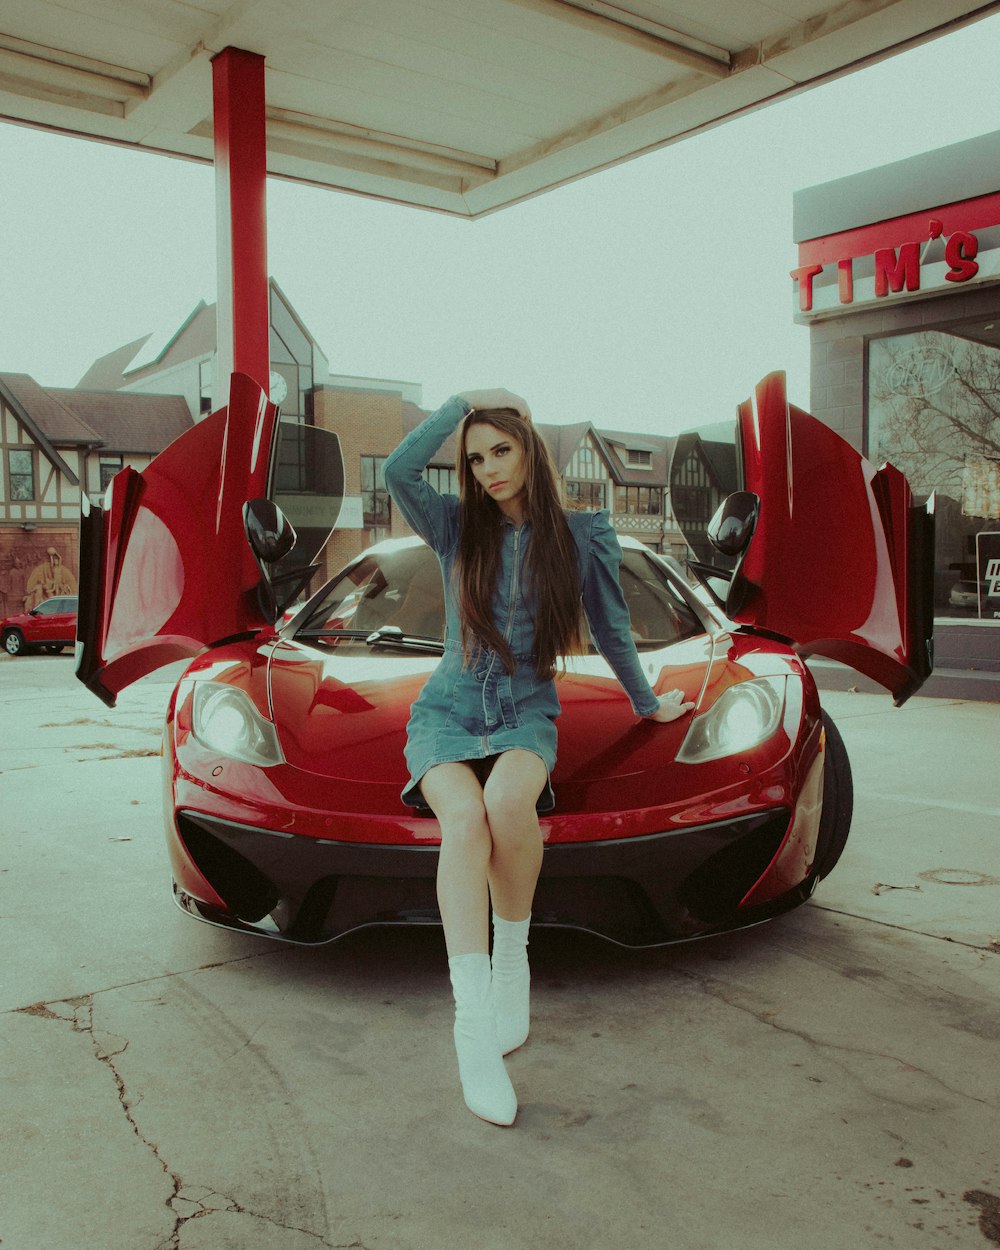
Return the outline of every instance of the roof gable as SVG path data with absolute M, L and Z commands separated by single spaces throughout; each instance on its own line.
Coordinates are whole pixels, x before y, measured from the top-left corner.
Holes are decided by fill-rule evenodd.
M 78 478 L 53 445 L 53 440 L 62 436 L 62 441 L 87 444 L 98 441 L 96 434 L 28 375 L 20 374 L 0 374 L 0 395 L 20 423 L 51 464 L 74 485 L 78 484 Z
M 96 391 L 53 389 L 50 393 L 97 433 L 103 451 L 154 456 L 195 424 L 183 396 L 114 391 Z

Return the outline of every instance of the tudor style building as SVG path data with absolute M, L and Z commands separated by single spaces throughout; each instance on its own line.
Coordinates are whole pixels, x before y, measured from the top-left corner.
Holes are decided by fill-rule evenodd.
M 20 610 L 31 573 L 57 562 L 68 593 L 76 587 L 78 518 L 82 491 L 98 502 L 110 478 L 125 464 L 141 470 L 157 452 L 226 399 L 218 394 L 215 308 L 201 301 L 178 328 L 134 340 L 93 362 L 76 389 L 44 388 L 26 375 L 0 374 L 0 409 L 3 467 L 0 489 L 0 586 L 6 611 Z M 331 374 L 327 358 L 273 279 L 270 283 L 271 396 L 280 405 L 283 420 L 337 431 L 345 461 L 345 502 L 336 530 L 323 552 L 321 574 L 330 574 L 373 541 L 410 532 L 388 496 L 382 475 L 383 461 L 404 435 L 426 416 L 419 383 Z M 537 425 L 552 451 L 567 507 L 609 508 L 616 530 L 669 555 L 709 557 L 704 529 L 720 500 L 736 486 L 731 442 L 706 442 L 696 434 L 671 437 L 598 428 L 587 422 L 566 425 Z M 426 473 L 441 491 L 455 491 L 454 440 L 449 440 Z M 307 498 L 302 500 L 301 516 L 310 516 Z
M 76 592 L 78 572 L 78 533 L 82 492 L 99 499 L 109 479 L 126 464 L 140 471 L 155 455 L 193 424 L 185 402 L 173 395 L 132 396 L 121 393 L 45 388 L 25 374 L 0 373 L 0 616 L 29 610 L 44 598 Z

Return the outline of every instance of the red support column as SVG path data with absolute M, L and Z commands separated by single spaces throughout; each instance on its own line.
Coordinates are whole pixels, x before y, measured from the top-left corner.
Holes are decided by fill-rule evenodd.
M 218 364 L 214 388 L 216 408 L 227 401 L 231 372 L 246 373 L 267 392 L 269 388 L 269 306 L 266 229 L 266 158 L 264 57 L 229 46 L 213 58 L 214 130 L 216 178 L 218 302 L 217 306 Z

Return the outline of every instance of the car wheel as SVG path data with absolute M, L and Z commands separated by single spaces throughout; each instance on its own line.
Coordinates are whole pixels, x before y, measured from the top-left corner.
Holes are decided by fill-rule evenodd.
M 64 645 L 60 644 L 47 644 L 41 649 L 48 654 L 60 654 L 64 649 Z
M 828 875 L 836 865 L 845 847 L 851 825 L 853 810 L 853 778 L 849 759 L 839 730 L 826 712 L 822 711 L 821 716 L 826 736 L 826 757 L 823 781 L 823 804 L 812 877 L 819 881 Z
M 14 629 L 5 634 L 3 640 L 3 646 L 7 653 L 12 656 L 16 656 L 22 654 L 25 648 L 23 636 L 18 630 Z

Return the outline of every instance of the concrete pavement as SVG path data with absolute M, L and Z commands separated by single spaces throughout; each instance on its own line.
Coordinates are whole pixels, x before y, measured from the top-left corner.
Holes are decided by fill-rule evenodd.
M 887 696 L 828 692 L 823 700 L 843 732 L 856 777 L 855 826 L 840 866 L 803 909 L 757 930 L 682 947 L 632 954 L 574 934 L 534 933 L 534 1024 L 530 1042 L 508 1062 L 522 1105 L 514 1129 L 485 1126 L 462 1107 L 453 1064 L 443 944 L 436 930 L 371 932 L 311 951 L 227 934 L 182 917 L 170 900 L 160 812 L 158 734 L 168 691 L 165 675 L 139 684 L 110 712 L 73 680 L 69 657 L 0 658 L 0 782 L 2 793 L 0 1051 L 5 1076 L 0 1141 L 1 1250 L 310 1250 L 319 1246 L 393 1250 L 575 1250 L 668 1247 L 678 1250 L 981 1250 L 1000 1243 L 1000 1075 L 1000 705 L 918 698 L 896 711 Z

